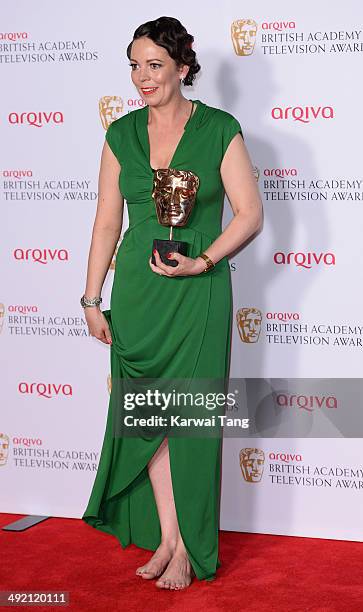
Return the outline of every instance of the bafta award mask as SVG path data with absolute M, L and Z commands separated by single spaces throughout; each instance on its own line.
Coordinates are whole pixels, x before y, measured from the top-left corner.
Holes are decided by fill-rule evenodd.
M 233 22 L 231 26 L 231 35 L 235 53 L 240 56 L 248 56 L 253 53 L 257 31 L 257 25 L 255 21 L 251 19 L 241 19 Z
M 177 170 L 170 168 L 165 169 L 159 169 L 154 172 L 154 182 L 152 194 L 155 203 L 158 221 L 162 226 L 177 226 L 181 227 L 186 225 L 195 202 L 196 195 L 200 182 L 198 176 L 191 171 L 183 170 Z
M 9 444 L 9 438 L 6 434 L 2 433 L 0 433 L 0 466 L 2 466 L 6 464 L 8 458 Z
M 116 266 L 116 260 L 117 254 L 120 244 L 121 243 L 118 243 L 115 248 L 114 254 L 113 254 L 111 262 L 109 268 L 111 270 L 115 270 Z
M 253 166 L 253 173 L 257 182 L 258 182 L 260 174 L 260 171 L 258 167 L 257 166 Z
M 237 325 L 241 341 L 247 343 L 253 343 L 258 341 L 260 335 L 262 320 L 262 314 L 260 310 L 256 308 L 241 308 L 237 310 L 236 317 Z
M 124 103 L 120 96 L 103 96 L 99 101 L 99 110 L 101 121 L 103 126 L 106 130 L 113 121 L 117 119 L 122 115 Z
M 260 481 L 263 475 L 264 463 L 265 456 L 263 450 L 255 448 L 245 448 L 240 451 L 239 459 L 240 457 L 240 465 L 241 471 L 245 481 L 254 483 Z
M 112 386 L 112 379 L 111 374 L 108 374 L 107 379 L 107 386 L 109 394 L 111 394 Z

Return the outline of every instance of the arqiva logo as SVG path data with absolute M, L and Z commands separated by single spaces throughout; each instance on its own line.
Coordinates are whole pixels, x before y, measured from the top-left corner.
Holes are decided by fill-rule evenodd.
M 278 22 L 277 21 L 273 22 L 263 22 L 260 27 L 264 30 L 269 30 L 273 29 L 274 30 L 281 31 L 285 29 L 295 29 L 296 27 L 296 22 L 294 21 L 282 21 Z
M 19 383 L 18 388 L 19 392 L 24 395 L 33 395 L 33 394 L 44 397 L 48 399 L 59 395 L 64 396 L 73 396 L 73 390 L 71 384 L 57 384 L 53 383 L 33 382 L 29 382 L 23 381 Z
M 54 111 L 47 112 L 42 111 L 38 112 L 25 112 L 19 113 L 15 112 L 11 112 L 8 117 L 9 123 L 12 125 L 30 125 L 36 127 L 43 127 L 44 124 L 60 124 L 64 123 L 64 117 L 62 112 L 58 111 L 52 112 Z
M 267 312 L 266 314 L 266 318 L 268 319 L 284 321 L 284 322 L 290 320 L 300 320 L 300 314 L 297 312 Z
M 33 446 L 40 446 L 43 444 L 42 439 L 38 438 L 17 437 L 12 437 L 12 441 L 14 445 L 21 445 L 30 447 Z
M 289 407 L 294 407 L 311 412 L 318 408 L 337 409 L 338 405 L 337 398 L 334 396 L 303 395 L 299 395 L 286 393 L 277 393 L 275 400 L 278 406 Z
M 69 261 L 69 252 L 65 249 L 24 249 L 18 248 L 14 250 L 14 259 L 21 261 L 31 261 L 39 263 L 46 264 L 50 261 L 58 260 L 59 261 Z
M 318 118 L 327 119 L 334 119 L 334 109 L 330 106 L 320 106 L 316 107 L 312 106 L 304 106 L 306 107 L 299 106 L 293 107 L 289 106 L 285 108 L 279 107 L 274 107 L 271 111 L 272 120 L 287 120 L 291 119 L 305 123 L 307 123 Z
M 278 452 L 279 453 L 271 452 L 269 454 L 269 460 L 289 462 L 290 461 L 302 461 L 303 459 L 301 454 L 287 453 L 282 452 L 284 453 Z
M 31 170 L 5 170 L 3 171 L 2 172 L 2 176 L 6 178 L 13 178 L 20 179 L 26 177 L 32 177 L 33 175 L 33 171 Z
M 275 264 L 280 265 L 287 265 L 294 264 L 299 267 L 302 267 L 310 269 L 313 265 L 317 265 L 322 264 L 329 266 L 336 264 L 335 256 L 332 252 L 318 254 L 314 252 L 310 252 L 306 253 L 302 252 L 290 252 L 286 254 L 283 252 L 275 252 L 273 256 L 273 260 Z
M 264 175 L 269 177 L 274 176 L 281 178 L 292 176 L 297 176 L 298 172 L 296 168 L 280 168 L 275 169 L 265 168 L 264 171 Z
M 0 41 L 7 40 L 13 41 L 14 42 L 18 40 L 23 40 L 28 38 L 28 33 L 26 32 L 0 32 Z
M 39 310 L 38 306 L 34 305 L 9 305 L 8 308 L 8 312 L 15 313 L 13 312 L 18 312 L 22 314 L 27 314 L 30 312 L 39 312 Z

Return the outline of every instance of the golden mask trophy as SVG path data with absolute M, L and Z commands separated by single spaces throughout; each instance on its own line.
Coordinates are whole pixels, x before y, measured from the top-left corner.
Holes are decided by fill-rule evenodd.
M 200 182 L 198 176 L 190 171 L 167 168 L 154 170 L 154 179 L 152 195 L 155 205 L 159 224 L 170 227 L 169 240 L 153 239 L 153 249 L 157 250 L 161 259 L 164 264 L 174 267 L 178 265 L 178 261 L 167 259 L 167 252 L 177 252 L 183 255 L 187 256 L 188 243 L 181 241 L 173 240 L 173 226 L 181 227 L 186 226 L 195 203 L 196 195 Z M 153 253 L 152 254 L 152 264 L 157 264 Z

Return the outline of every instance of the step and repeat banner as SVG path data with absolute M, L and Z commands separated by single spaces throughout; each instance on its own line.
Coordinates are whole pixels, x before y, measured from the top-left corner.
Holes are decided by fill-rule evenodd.
M 286 1 L 208 3 L 208 10 L 187 0 L 179 6 L 157 0 L 151 5 L 142 1 L 131 11 L 114 0 L 102 12 L 98 4 L 82 0 L 57 3 L 19 1 L 3 3 L 0 33 L 0 67 L 2 79 L 0 176 L 1 200 L 1 269 L 0 322 L 1 364 L 0 475 L 2 512 L 81 517 L 86 506 L 97 469 L 105 427 L 111 385 L 109 348 L 90 336 L 79 300 L 85 288 L 87 261 L 97 201 L 99 163 L 106 129 L 113 120 L 144 105 L 132 84 L 126 49 L 138 25 L 166 14 L 178 18 L 195 38 L 193 47 L 202 68 L 192 86 L 181 89 L 187 99 L 197 99 L 232 113 L 240 122 L 264 205 L 264 230 L 229 260 L 233 287 L 233 327 L 230 377 L 244 379 L 238 407 L 250 416 L 251 430 L 224 436 L 223 457 L 221 529 L 363 541 L 363 457 L 361 423 L 363 323 L 362 255 L 363 201 L 361 158 L 361 67 L 363 47 L 363 9 L 358 0 L 349 0 L 342 6 L 327 0 L 295 6 Z M 114 258 L 103 288 L 103 308 L 108 307 L 114 272 Z M 232 210 L 226 197 L 223 226 L 232 219 Z M 128 227 L 126 203 L 122 234 Z M 228 415 L 238 425 L 237 411 Z

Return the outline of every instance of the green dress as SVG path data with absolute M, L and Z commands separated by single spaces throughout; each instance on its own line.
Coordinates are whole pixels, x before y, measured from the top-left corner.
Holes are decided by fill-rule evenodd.
M 148 263 L 154 238 L 169 239 L 169 229 L 158 224 L 152 193 L 153 173 L 150 163 L 148 129 L 148 105 L 116 119 L 106 131 L 106 139 L 121 166 L 119 186 L 128 206 L 129 224 L 118 249 L 109 311 L 103 311 L 109 324 L 113 341 L 111 348 L 111 379 L 140 377 L 154 379 L 161 377 L 193 379 L 228 378 L 231 332 L 232 287 L 228 260 L 225 256 L 210 272 L 192 276 L 163 277 L 152 271 Z M 153 551 L 160 545 L 161 529 L 147 465 L 164 437 L 115 437 L 113 433 L 110 401 L 104 439 L 97 472 L 90 498 L 82 519 L 90 525 L 117 538 L 124 549 L 129 543 Z M 168 439 L 173 490 L 179 529 L 194 572 L 199 580 L 213 580 L 217 569 L 221 565 L 218 555 L 218 542 L 221 459 L 221 439 L 217 437 L 191 437 L 175 436 Z M 170 168 L 190 170 L 198 175 L 200 182 L 195 204 L 186 226 L 173 229 L 173 239 L 189 242 L 189 257 L 195 257 L 206 249 L 220 235 L 224 197 L 224 189 L 220 173 L 221 161 L 232 138 L 242 132 L 240 124 L 230 113 L 210 106 L 198 100 L 193 100 L 198 106 L 187 123 L 170 164 Z

